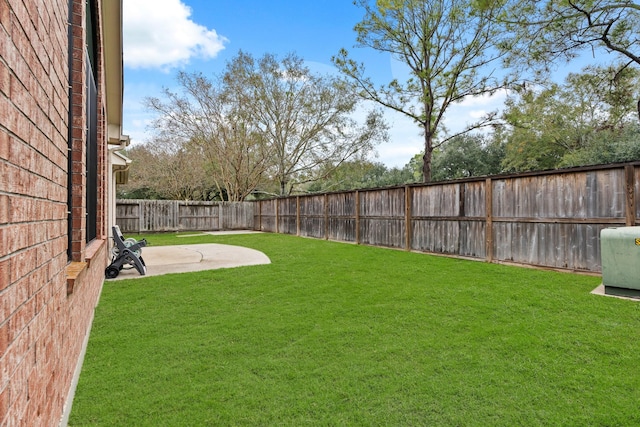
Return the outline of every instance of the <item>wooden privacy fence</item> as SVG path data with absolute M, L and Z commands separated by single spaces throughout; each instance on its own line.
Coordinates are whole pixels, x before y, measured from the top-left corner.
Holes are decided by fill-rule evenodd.
M 139 200 L 119 199 L 116 203 L 116 221 L 123 233 L 132 233 L 164 231 L 190 231 L 215 230 L 254 229 L 254 204 L 250 202 L 233 203 L 229 202 L 202 202 L 158 200 Z
M 640 163 L 623 164 L 463 180 L 441 183 L 280 198 L 256 202 L 254 226 L 258 230 L 418 251 L 439 253 L 502 262 L 512 262 L 544 267 L 600 272 L 600 232 L 603 228 L 635 225 L 640 219 L 640 206 L 636 202 L 640 195 Z

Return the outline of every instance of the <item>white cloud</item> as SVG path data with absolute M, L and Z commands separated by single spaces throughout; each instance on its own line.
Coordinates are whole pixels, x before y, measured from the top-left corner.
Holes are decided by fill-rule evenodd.
M 505 101 L 507 97 L 507 92 L 504 89 L 491 95 L 489 94 L 473 97 L 467 97 L 460 102 L 451 105 L 445 114 L 444 125 L 450 133 L 456 133 L 461 131 L 465 128 L 473 123 L 478 121 L 489 113 L 497 111 L 499 113 L 503 110 Z
M 228 39 L 217 34 L 214 29 L 209 29 L 190 20 L 191 9 L 179 0 L 124 0 L 123 9 L 123 16 L 124 58 L 125 66 L 132 68 L 156 68 L 167 69 L 188 63 L 191 58 L 209 59 L 215 57 L 223 48 Z
M 461 101 L 454 105 L 459 105 L 463 107 L 493 106 L 498 103 L 503 104 L 507 96 L 507 90 L 499 90 L 492 94 L 487 93 L 477 96 L 470 96 L 466 97 Z
M 468 114 L 470 118 L 477 120 L 482 118 L 486 116 L 488 113 L 488 111 L 484 110 L 470 110 Z

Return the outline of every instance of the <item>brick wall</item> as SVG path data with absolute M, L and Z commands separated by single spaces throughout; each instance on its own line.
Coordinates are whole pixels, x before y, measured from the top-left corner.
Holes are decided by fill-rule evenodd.
M 72 95 L 69 103 L 69 53 L 68 36 L 69 4 L 67 0 L 0 0 L 0 426 L 53 426 L 60 421 L 102 285 L 107 258 L 105 235 L 106 182 L 99 182 L 98 217 L 98 239 L 85 244 L 84 223 L 85 114 L 84 45 L 85 0 L 73 0 L 73 28 Z M 72 192 L 73 230 L 71 263 L 68 257 L 67 218 L 68 130 L 70 105 L 72 109 Z M 108 177 L 104 136 L 104 106 L 99 105 L 99 177 Z M 104 91 L 104 83 L 99 83 L 99 92 Z

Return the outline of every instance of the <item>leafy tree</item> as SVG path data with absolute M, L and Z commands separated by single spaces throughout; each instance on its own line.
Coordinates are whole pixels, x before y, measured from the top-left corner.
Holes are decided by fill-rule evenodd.
M 565 155 L 559 165 L 560 167 L 578 166 L 621 162 L 636 161 L 640 159 L 640 126 L 636 125 L 629 125 L 620 129 L 608 129 L 595 133 L 588 140 L 586 144 L 580 149 Z
M 357 189 L 366 187 L 367 177 L 376 174 L 377 170 L 383 172 L 387 170 L 383 163 L 377 163 L 367 160 L 348 160 L 337 166 L 331 165 L 327 165 L 326 169 L 323 174 L 324 176 L 322 180 L 318 180 L 310 184 L 306 191 L 311 192 L 325 192 Z
M 416 177 L 415 171 L 410 162 L 401 168 L 397 167 L 393 167 L 380 174 L 372 175 L 369 179 L 365 181 L 366 184 L 364 188 L 373 188 L 389 186 L 394 186 L 414 183 L 420 181 Z M 418 178 L 421 176 L 418 173 Z
M 322 192 L 374 188 L 407 184 L 419 181 L 420 175 L 414 176 L 414 168 L 411 162 L 402 168 L 395 167 L 389 168 L 382 163 L 378 162 L 372 162 L 368 160 L 346 161 L 337 167 L 331 169 L 324 179 L 312 183 L 307 190 L 309 192 Z
M 545 72 L 551 65 L 570 60 L 586 49 L 601 50 L 613 55 L 619 64 L 618 72 L 630 67 L 638 68 L 640 64 L 640 39 L 638 29 L 640 25 L 640 5 L 630 0 L 503 0 L 506 12 L 498 17 L 511 35 L 510 42 L 501 45 L 510 55 L 511 62 L 530 67 L 540 67 Z M 494 1 L 480 0 L 477 5 L 488 8 L 493 7 Z M 640 119 L 640 101 L 637 102 L 637 112 Z
M 361 97 L 406 115 L 414 120 L 420 127 L 424 135 L 423 178 L 427 183 L 431 178 L 431 162 L 433 149 L 456 135 L 450 135 L 437 139 L 439 132 L 444 134 L 442 123 L 444 115 L 450 106 L 468 97 L 490 94 L 509 85 L 510 81 L 505 78 L 499 70 L 502 55 L 496 48 L 501 39 L 500 28 L 496 20 L 497 14 L 501 12 L 500 6 L 477 7 L 477 0 L 378 0 L 374 7 L 369 0 L 356 0 L 355 3 L 365 9 L 365 17 L 355 28 L 359 45 L 391 54 L 392 59 L 399 61 L 408 67 L 411 76 L 404 82 L 393 80 L 389 84 L 377 87 L 371 79 L 365 75 L 365 67 L 349 57 L 349 53 L 344 48 L 333 59 L 334 63 L 358 89 Z M 461 134 L 495 122 L 496 113 L 490 113 L 476 123 L 469 124 Z
M 407 164 L 403 168 L 410 174 L 411 178 L 411 182 L 420 182 L 424 181 L 423 174 L 423 159 L 424 153 L 418 153 L 413 156 Z
M 629 68 L 616 73 L 616 66 L 602 67 L 588 66 L 579 74 L 570 74 L 563 85 L 552 84 L 545 88 L 534 86 L 522 87 L 507 100 L 504 118 L 510 127 L 503 166 L 508 170 L 516 171 L 549 169 L 561 166 L 585 164 L 604 163 L 612 159 L 628 158 L 620 152 L 633 153 L 628 151 L 630 139 L 633 135 L 637 125 L 633 114 L 635 97 L 640 94 L 640 74 L 637 70 Z M 595 147 L 611 156 L 596 156 Z M 619 140 L 627 140 L 624 147 L 615 148 Z M 607 140 L 612 145 L 611 149 L 603 147 Z
M 275 56 L 268 54 L 257 60 L 248 54 L 240 52 L 228 66 L 223 80 L 226 87 L 234 88 L 244 102 L 243 107 L 247 121 L 257 128 L 260 134 L 270 147 L 270 175 L 278 182 L 280 195 L 288 194 L 297 186 L 306 182 L 312 182 L 323 177 L 315 171 L 339 165 L 343 162 L 358 155 L 367 155 L 376 144 L 387 139 L 386 126 L 379 111 L 369 111 L 363 124 L 353 118 L 359 104 L 358 99 L 342 81 L 331 77 L 315 75 L 304 65 L 302 59 L 291 53 L 280 61 Z
M 562 101 L 559 94 L 561 90 L 558 84 L 552 84 L 547 88 L 539 90 L 531 88 L 524 88 L 519 91 L 517 96 L 511 96 L 507 101 L 503 115 L 511 130 L 508 139 L 503 165 L 506 170 L 515 171 L 540 170 L 552 169 L 558 165 L 564 155 L 582 132 L 579 125 L 574 122 L 574 114 L 566 109 L 566 105 Z
M 489 137 L 478 134 L 469 134 L 456 137 L 434 152 L 434 180 L 439 181 L 478 176 L 493 175 L 502 172 L 501 162 L 504 156 L 504 144 L 498 139 L 489 140 Z
M 620 63 L 607 66 L 586 66 L 581 73 L 572 73 L 567 76 L 566 83 L 567 89 L 564 94 L 568 104 L 576 105 L 576 113 L 581 115 L 583 121 L 589 123 L 596 129 L 618 129 L 632 122 L 638 122 L 633 113 L 635 107 L 636 99 L 640 98 L 640 69 L 624 67 Z

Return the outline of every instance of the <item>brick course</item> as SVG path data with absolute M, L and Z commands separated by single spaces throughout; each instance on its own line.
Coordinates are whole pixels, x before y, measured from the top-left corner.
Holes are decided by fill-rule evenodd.
M 72 96 L 69 100 L 68 0 L 0 0 L 0 426 L 54 426 L 60 422 L 73 377 L 100 293 L 107 261 L 106 228 L 106 186 L 107 168 L 104 109 L 104 84 L 99 84 L 99 129 L 98 240 L 92 241 L 89 253 L 85 239 L 85 107 L 84 42 L 85 0 L 73 0 L 73 61 Z M 76 280 L 72 293 L 67 289 L 67 209 L 67 173 L 72 179 L 72 226 L 71 261 L 86 262 L 87 267 Z M 72 171 L 67 170 L 68 126 L 72 135 Z M 102 60 L 98 58 L 98 82 L 104 82 Z M 69 108 L 74 119 L 69 124 Z

